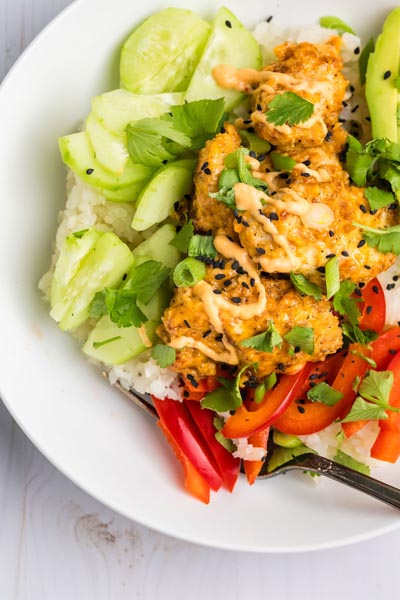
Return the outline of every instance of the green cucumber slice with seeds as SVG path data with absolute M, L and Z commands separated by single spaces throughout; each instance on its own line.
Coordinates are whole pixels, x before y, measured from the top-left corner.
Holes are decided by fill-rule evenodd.
M 122 47 L 120 63 L 120 72 L 121 86 L 134 93 L 149 94 L 156 94 L 164 92 L 185 91 L 199 60 L 210 32 L 210 25 L 191 11 L 178 8 L 168 8 L 153 15 L 147 19 L 132 32 Z
M 135 215 L 132 222 L 132 228 L 138 231 L 143 231 L 154 225 L 163 221 L 171 214 L 175 202 L 181 199 L 185 194 L 190 192 L 192 184 L 192 171 L 183 167 L 172 164 L 161 168 L 143 190 L 139 198 Z
M 126 134 L 118 135 L 112 133 L 107 130 L 98 119 L 92 111 L 86 121 L 86 130 L 97 161 L 106 169 L 117 175 L 122 174 L 127 163 L 129 156 L 127 148 Z
M 213 68 L 221 64 L 228 64 L 238 68 L 250 68 L 259 69 L 261 65 L 261 55 L 258 43 L 252 35 L 229 10 L 223 7 L 218 12 L 213 23 L 213 28 L 199 63 L 196 68 L 186 93 L 185 100 L 189 102 L 194 100 L 225 98 L 225 107 L 229 112 L 239 101 L 244 95 L 234 90 L 227 90 L 218 86 L 212 75 Z
M 128 159 L 125 169 L 120 175 L 114 174 L 107 170 L 97 161 L 87 133 L 88 132 L 84 131 L 59 138 L 59 146 L 62 159 L 65 164 L 78 176 L 84 181 L 95 187 L 114 191 L 131 186 L 139 182 L 144 182 L 148 181 L 155 171 L 148 167 L 138 164 L 134 164 Z
M 136 260 L 145 258 L 161 262 L 165 266 L 173 270 L 181 259 L 181 254 L 178 249 L 170 245 L 176 234 L 176 228 L 171 224 L 165 224 L 155 231 L 151 236 L 136 247 L 132 252 L 136 265 Z
M 117 89 L 95 97 L 92 101 L 92 111 L 103 126 L 109 131 L 117 135 L 123 135 L 129 122 L 145 118 L 155 118 L 167 112 L 171 106 L 183 104 L 184 95 L 182 92 L 147 95 L 134 94 L 125 89 Z

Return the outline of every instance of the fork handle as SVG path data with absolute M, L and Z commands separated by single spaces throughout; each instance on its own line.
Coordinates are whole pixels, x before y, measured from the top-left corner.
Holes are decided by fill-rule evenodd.
M 380 481 L 323 457 L 315 455 L 311 456 L 307 455 L 300 468 L 309 470 L 332 479 L 363 492 L 395 508 L 400 509 L 400 489 Z

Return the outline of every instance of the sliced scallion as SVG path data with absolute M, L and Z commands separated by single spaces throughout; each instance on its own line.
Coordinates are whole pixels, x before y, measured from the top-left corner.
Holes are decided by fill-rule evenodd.
M 191 287 L 195 285 L 200 281 L 204 279 L 206 272 L 206 268 L 203 263 L 194 258 L 188 257 L 180 262 L 175 268 L 173 275 L 173 281 L 177 287 Z

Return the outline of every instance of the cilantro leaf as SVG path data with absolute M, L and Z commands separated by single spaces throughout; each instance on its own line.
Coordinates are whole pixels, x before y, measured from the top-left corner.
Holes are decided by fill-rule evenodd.
M 125 282 L 124 290 L 128 290 L 136 295 L 137 299 L 144 304 L 147 304 L 170 275 L 170 269 L 166 267 L 161 263 L 153 260 L 149 260 L 135 267 L 132 273 Z
M 276 329 L 272 320 L 269 321 L 268 329 L 264 332 L 241 341 L 239 343 L 242 347 L 251 348 L 261 351 L 270 353 L 273 352 L 273 348 L 276 346 L 280 346 L 283 340 L 279 333 Z
M 388 418 L 385 408 L 374 403 L 368 402 L 359 395 L 354 402 L 352 407 L 350 411 L 345 418 L 340 421 L 343 423 L 348 422 L 352 422 L 360 420 L 384 420 Z
M 247 130 L 240 130 L 239 133 L 245 146 L 249 147 L 249 150 L 254 152 L 259 155 L 260 154 L 264 154 L 268 153 L 272 146 L 265 140 L 260 138 L 257 134 L 250 132 Z
M 307 121 L 312 115 L 314 111 L 314 104 L 313 104 L 304 98 L 292 92 L 285 92 L 281 94 L 277 94 L 270 102 L 266 114 L 267 121 L 278 126 L 284 125 L 286 123 L 291 126 Z
M 357 324 L 352 324 L 348 322 L 345 322 L 340 325 L 345 336 L 353 342 L 360 343 L 358 344 L 366 345 L 377 338 L 378 334 L 373 330 L 361 330 Z M 372 359 L 364 355 L 361 357 L 370 364 Z M 352 351 L 356 354 L 357 354 L 357 351 Z
M 290 277 L 292 283 L 298 292 L 299 292 L 303 295 L 308 295 L 313 297 L 319 301 L 322 297 L 322 292 L 319 286 L 309 281 L 304 275 L 291 272 Z
M 152 356 L 160 367 L 165 368 L 171 365 L 175 362 L 176 357 L 176 353 L 175 349 L 166 345 L 160 344 L 156 344 L 152 349 Z
M 351 325 L 355 325 L 358 321 L 360 314 L 360 312 L 357 305 L 360 300 L 351 297 L 356 287 L 356 284 L 348 280 L 343 280 L 340 284 L 339 290 L 335 294 L 333 298 L 333 305 L 335 310 L 342 315 L 346 315 Z
M 249 153 L 248 148 L 240 148 L 227 156 L 224 162 L 226 167 L 230 170 L 236 170 L 240 182 L 245 183 L 254 187 L 262 189 L 267 189 L 267 184 L 263 181 L 254 177 L 251 173 L 251 167 L 246 161 L 246 157 Z
M 314 332 L 313 328 L 299 326 L 295 326 L 285 335 L 283 337 L 288 343 L 294 347 L 298 347 L 304 352 L 311 355 L 314 353 Z
M 227 168 L 222 171 L 218 181 L 219 189 L 226 188 L 232 188 L 235 184 L 240 182 L 238 171 L 235 169 L 227 169 Z
M 125 289 L 117 290 L 106 288 L 100 292 L 97 292 L 90 306 L 90 316 L 97 318 L 105 315 L 109 315 L 111 320 L 120 327 L 126 327 L 133 326 L 140 327 L 142 323 L 146 322 L 147 318 L 137 305 L 137 298 L 135 293 Z
M 162 118 L 173 123 L 174 128 L 191 138 L 191 149 L 196 150 L 201 149 L 207 140 L 215 134 L 220 128 L 224 119 L 224 97 L 216 99 L 210 99 L 198 100 L 179 105 L 172 106 L 168 114 L 162 116 Z
M 340 392 L 331 387 L 330 385 L 325 382 L 321 382 L 316 385 L 308 390 L 307 394 L 307 398 L 314 402 L 317 401 L 324 404 L 328 406 L 333 406 L 343 397 L 343 393 Z
M 189 137 L 181 132 L 175 129 L 173 123 L 168 122 L 158 118 L 148 118 L 132 122 L 126 128 L 128 152 L 132 162 L 157 167 L 161 166 L 165 161 L 172 160 L 176 154 L 190 147 L 191 141 Z M 168 151 L 166 144 L 169 140 L 180 145 L 180 149 L 175 152 Z
M 348 149 L 346 155 L 345 167 L 354 183 L 359 186 L 365 186 L 371 169 L 375 161 L 375 158 L 364 150 L 362 144 L 353 136 L 349 134 L 347 138 Z
M 103 346 L 118 340 L 121 339 L 121 336 L 115 336 L 111 338 L 110 338 L 97 342 L 93 342 L 92 346 L 93 346 L 94 349 L 97 349 Z
M 320 18 L 319 22 L 321 27 L 336 30 L 340 34 L 346 33 L 346 32 L 351 34 L 356 35 L 353 29 L 349 26 L 341 19 L 337 17 L 333 16 L 326 16 Z
M 353 223 L 353 225 L 363 230 L 363 237 L 369 246 L 375 248 L 382 253 L 388 253 L 390 252 L 396 255 L 400 255 L 400 225 L 396 225 L 385 229 L 379 229 L 373 228 L 357 223 Z
M 196 257 L 200 256 L 215 259 L 217 255 L 217 252 L 214 246 L 213 241 L 214 240 L 213 236 L 207 235 L 194 235 L 190 240 L 189 244 L 188 253 L 189 257 Z
M 212 193 L 210 191 L 209 195 L 210 197 L 222 202 L 226 204 L 230 209 L 236 209 L 235 196 L 233 188 L 228 188 L 222 187 L 218 192 Z
M 388 405 L 390 396 L 392 390 L 394 377 L 392 371 L 380 371 L 370 370 L 367 375 L 363 380 L 359 388 L 358 392 L 364 399 L 386 407 Z
M 194 234 L 194 230 L 193 221 L 189 220 L 168 244 L 176 248 L 183 253 L 187 253 L 189 246 L 190 240 Z
M 224 387 L 220 387 L 208 394 L 201 400 L 201 404 L 202 408 L 208 408 L 214 411 L 219 412 L 225 412 L 236 409 L 235 401 L 229 389 L 227 389 Z
M 333 459 L 337 463 L 350 468 L 366 475 L 370 475 L 370 467 L 358 461 L 351 456 L 343 452 L 342 450 L 338 449 Z
M 302 444 L 297 446 L 289 448 L 283 447 L 279 447 L 274 450 L 268 462 L 267 471 L 269 473 L 275 470 L 279 467 L 291 461 L 295 458 L 302 455 L 307 454 L 316 454 L 316 452 L 310 448 Z
M 396 200 L 392 192 L 385 191 L 376 187 L 367 187 L 364 191 L 364 195 L 368 201 L 370 206 L 373 210 L 382 208 L 391 204 Z

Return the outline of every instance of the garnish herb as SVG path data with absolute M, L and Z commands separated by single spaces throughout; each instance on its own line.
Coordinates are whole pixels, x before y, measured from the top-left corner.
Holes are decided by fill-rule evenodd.
M 297 446 L 288 448 L 286 447 L 282 447 L 276 448 L 273 452 L 269 461 L 267 469 L 269 473 L 275 470 L 279 467 L 289 462 L 295 458 L 302 455 L 307 454 L 316 454 L 316 452 L 310 448 L 302 444 Z
M 267 376 L 261 384 L 259 384 L 255 391 L 254 396 L 254 400 L 256 404 L 259 404 L 264 398 L 266 392 L 272 389 L 275 385 L 277 381 L 277 376 L 275 372 L 274 372 Z
M 342 450 L 338 449 L 333 459 L 336 462 L 342 465 L 350 468 L 366 475 L 370 475 L 370 467 L 358 461 L 351 456 L 343 452 Z
M 244 143 L 249 149 L 249 150 L 254 152 L 259 155 L 268 153 L 272 146 L 267 141 L 262 139 L 257 135 L 246 130 L 241 130 L 239 133 Z
M 276 329 L 272 320 L 269 321 L 268 329 L 264 332 L 241 341 L 240 345 L 247 348 L 252 348 L 260 351 L 272 353 L 275 346 L 280 346 L 283 340 L 279 333 Z
M 188 255 L 191 257 L 195 257 L 200 256 L 215 259 L 217 255 L 217 252 L 214 246 L 213 241 L 213 236 L 201 235 L 194 235 L 190 240 L 188 251 Z
M 132 162 L 157 167 L 161 166 L 164 161 L 168 161 L 189 150 L 197 150 L 204 146 L 205 142 L 214 136 L 220 129 L 224 119 L 224 100 L 220 98 L 215 100 L 200 100 L 176 106 L 172 106 L 169 113 L 165 113 L 158 118 L 147 118 L 132 122 L 126 127 L 128 151 Z
M 340 34 L 346 33 L 350 33 L 356 35 L 353 29 L 342 20 L 340 18 L 333 16 L 326 16 L 320 18 L 320 26 L 324 28 L 332 29 L 336 30 Z
M 121 336 L 117 336 L 101 341 L 97 342 L 93 342 L 92 346 L 93 346 L 94 349 L 97 349 L 103 346 L 118 340 L 121 339 Z
M 357 304 L 361 300 L 351 297 L 357 285 L 349 280 L 345 280 L 341 282 L 338 290 L 333 297 L 333 304 L 335 311 L 342 315 L 346 315 L 351 325 L 357 324 L 360 314 Z
M 358 351 L 353 349 L 351 353 L 359 357 L 369 364 L 372 368 L 376 368 L 376 363 L 373 359 Z M 353 391 L 357 391 L 357 388 L 360 382 L 360 380 L 359 375 L 354 382 L 352 388 L 353 386 Z M 359 342 L 362 343 L 367 344 L 371 341 L 374 341 L 370 339 L 367 339 L 363 342 Z
M 320 382 L 313 387 L 308 390 L 307 394 L 307 398 L 314 402 L 317 401 L 324 404 L 328 406 L 334 406 L 343 396 L 343 394 L 333 388 L 325 382 Z
M 80 239 L 90 230 L 87 228 L 72 233 L 73 236 L 78 239 Z
M 393 385 L 393 373 L 390 371 L 380 371 L 370 370 L 367 375 L 363 380 L 359 388 L 358 393 L 365 399 L 378 404 L 384 405 L 388 404 Z
M 297 164 L 295 160 L 288 156 L 281 154 L 276 151 L 271 151 L 270 155 L 274 169 L 278 171 L 291 171 L 294 167 Z
M 160 367 L 165 368 L 171 365 L 175 362 L 176 357 L 176 353 L 175 349 L 163 344 L 156 344 L 152 349 L 152 356 Z
M 337 293 L 340 289 L 340 280 L 339 265 L 339 261 L 337 255 L 328 260 L 325 266 L 325 275 L 327 298 L 329 299 Z
M 388 253 L 390 252 L 396 255 L 400 255 L 400 225 L 396 225 L 385 229 L 379 229 L 373 228 L 354 222 L 353 225 L 363 230 L 363 237 L 369 246 L 375 248 L 382 253 Z
M 346 417 L 341 420 L 342 423 L 348 422 L 352 422 L 360 420 L 384 420 L 388 418 L 385 408 L 374 403 L 368 402 L 359 395 L 354 402 L 352 407 L 350 411 Z
M 206 268 L 204 264 L 192 257 L 188 257 L 176 265 L 173 274 L 173 281 L 177 287 L 191 287 L 195 285 L 200 281 L 204 279 L 206 272 Z
M 222 387 L 217 389 L 205 396 L 201 402 L 201 407 L 211 409 L 217 412 L 226 412 L 237 408 L 242 405 L 243 400 L 242 399 L 239 386 L 241 377 L 244 372 L 252 366 L 256 368 L 256 363 L 244 365 L 238 373 L 236 377 L 233 381 L 225 378 L 217 378 L 222 385 Z
M 322 292 L 319 286 L 309 281 L 304 275 L 291 272 L 290 277 L 292 283 L 298 292 L 299 292 L 303 295 L 308 295 L 313 297 L 319 301 L 322 297 Z
M 168 244 L 176 248 L 183 253 L 187 253 L 189 247 L 189 243 L 194 233 L 194 229 L 192 220 L 190 219 L 175 236 Z
M 267 121 L 277 126 L 281 126 L 285 124 L 292 126 L 306 121 L 311 117 L 314 111 L 314 104 L 313 104 L 304 98 L 293 92 L 284 92 L 284 93 L 276 95 L 270 102 L 266 113 L 265 113 Z
M 377 339 L 378 335 L 374 330 L 361 330 L 357 324 L 352 325 L 350 322 L 345 322 L 340 325 L 345 336 L 350 340 L 357 343 L 364 345 L 368 345 L 373 340 Z M 359 354 L 365 361 L 374 366 L 373 360 L 364 355 Z M 357 355 L 357 351 L 353 351 L 351 352 Z
M 314 332 L 313 328 L 299 326 L 295 326 L 285 335 L 283 337 L 291 346 L 295 347 L 299 347 L 301 351 L 311 355 L 314 353 Z
M 395 198 L 392 192 L 385 191 L 376 187 L 371 186 L 364 190 L 364 195 L 368 201 L 371 209 L 375 210 L 389 205 L 395 202 Z

